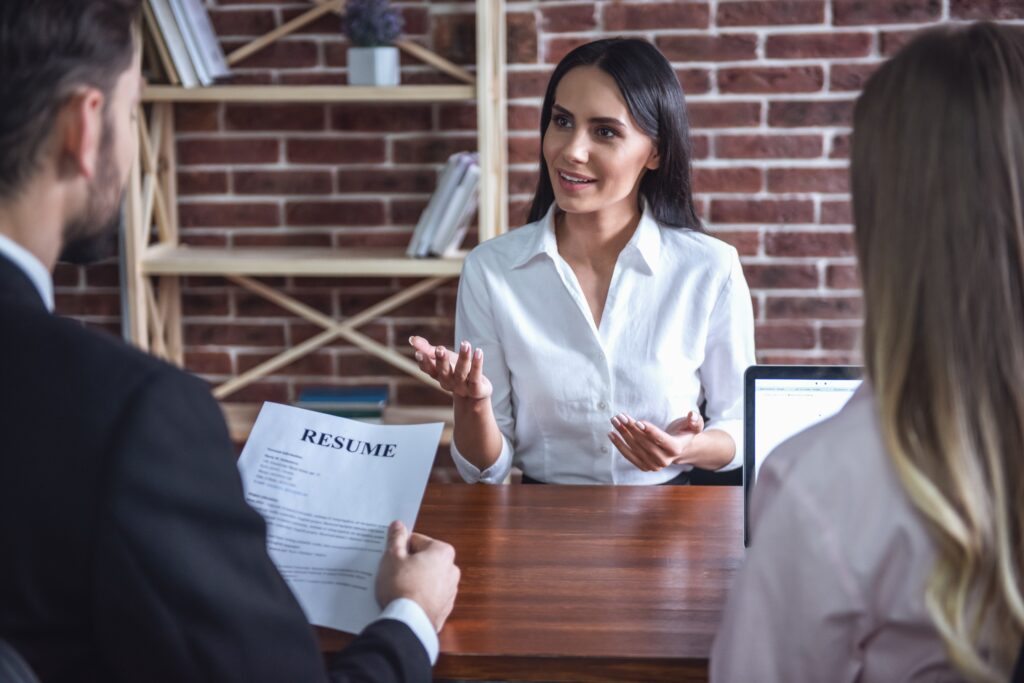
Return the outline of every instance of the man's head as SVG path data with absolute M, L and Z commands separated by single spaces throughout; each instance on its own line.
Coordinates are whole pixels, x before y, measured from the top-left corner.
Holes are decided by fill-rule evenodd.
M 93 260 L 112 241 L 122 194 L 138 146 L 134 120 L 141 81 L 139 70 L 139 39 L 136 27 L 141 0 L 1 0 L 0 5 L 0 205 L 19 201 L 36 182 L 58 187 L 64 258 L 78 262 Z

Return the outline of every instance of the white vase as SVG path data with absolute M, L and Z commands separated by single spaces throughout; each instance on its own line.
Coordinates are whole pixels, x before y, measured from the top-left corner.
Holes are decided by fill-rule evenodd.
M 400 65 L 398 48 L 393 46 L 382 46 L 380 47 L 351 47 L 347 49 L 348 72 L 348 83 L 352 85 L 397 86 L 400 81 Z

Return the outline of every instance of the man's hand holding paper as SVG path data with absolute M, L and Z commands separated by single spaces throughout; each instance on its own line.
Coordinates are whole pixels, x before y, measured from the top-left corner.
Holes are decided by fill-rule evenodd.
M 401 598 L 410 599 L 417 603 L 424 611 L 439 633 L 454 606 L 461 571 L 454 564 L 455 550 L 450 544 L 419 534 L 410 534 L 402 522 L 394 521 L 389 528 L 388 549 L 381 561 L 376 588 L 377 599 L 382 608 Z
M 407 528 L 413 528 L 442 430 L 442 424 L 387 426 L 370 424 L 278 404 L 265 403 L 239 461 L 247 501 L 267 520 L 267 544 L 270 555 L 296 596 L 311 623 L 356 633 L 380 615 L 380 608 L 400 598 L 410 598 L 422 608 L 435 629 L 440 629 L 451 610 L 459 575 L 453 563 L 454 552 L 449 545 L 417 534 L 409 538 Z

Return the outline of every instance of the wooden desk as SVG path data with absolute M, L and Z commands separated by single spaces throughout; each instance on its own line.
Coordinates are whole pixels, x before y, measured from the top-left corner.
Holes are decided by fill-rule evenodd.
M 707 661 L 727 590 L 742 558 L 742 489 L 735 487 L 662 486 L 643 487 L 432 484 L 428 486 L 416 530 L 448 541 L 455 547 L 462 577 L 456 606 L 440 637 L 441 653 L 434 675 L 440 678 L 542 681 L 678 681 L 707 680 Z M 320 628 L 323 649 L 337 651 L 350 639 L 346 634 Z

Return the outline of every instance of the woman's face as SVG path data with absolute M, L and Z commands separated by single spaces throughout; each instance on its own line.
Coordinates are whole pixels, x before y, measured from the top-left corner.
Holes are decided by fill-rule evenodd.
M 591 213 L 620 205 L 635 207 L 640 178 L 649 169 L 657 168 L 659 162 L 654 142 L 636 125 L 614 79 L 607 73 L 594 66 L 581 66 L 568 71 L 557 86 L 549 124 L 543 140 L 542 149 L 558 206 L 567 213 Z

